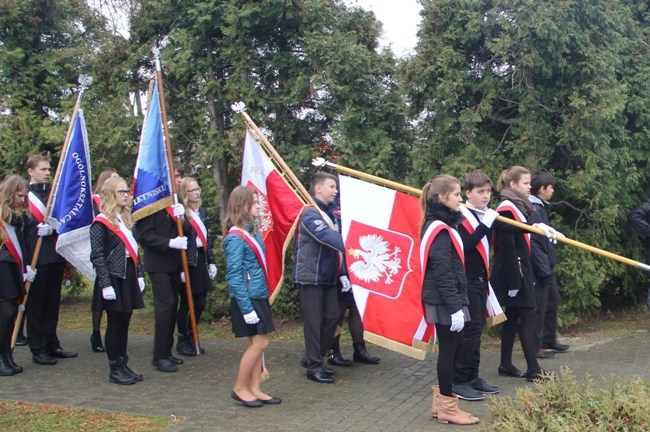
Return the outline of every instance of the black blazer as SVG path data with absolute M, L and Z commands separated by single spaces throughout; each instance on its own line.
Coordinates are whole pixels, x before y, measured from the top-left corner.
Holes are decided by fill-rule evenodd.
M 54 231 L 53 234 L 42 238 L 41 248 L 38 256 L 37 265 L 56 264 L 65 262 L 64 258 L 55 251 L 56 243 L 58 236 Z M 37 229 L 38 221 L 32 216 L 26 238 L 29 251 L 30 261 L 38 239 Z M 51 184 L 40 183 L 42 184 L 31 184 L 28 186 L 30 191 L 36 195 L 45 206 L 48 201 L 51 189 Z
M 108 287 L 113 285 L 110 278 L 112 276 L 121 279 L 126 279 L 127 260 L 126 259 L 126 248 L 121 239 L 101 222 L 93 222 L 90 228 L 90 233 L 91 249 L 90 260 L 94 265 L 96 273 L 96 279 L 100 288 Z M 143 277 L 142 264 L 138 260 L 138 265 L 136 269 L 137 277 Z
M 182 271 L 180 251 L 176 249 L 168 248 L 169 240 L 178 236 L 176 221 L 170 215 L 165 208 L 138 221 L 134 230 L 134 236 L 143 249 L 144 255 L 144 270 L 147 272 L 164 272 L 166 273 Z M 190 227 L 188 222 L 184 220 L 183 227 L 183 232 L 187 233 Z

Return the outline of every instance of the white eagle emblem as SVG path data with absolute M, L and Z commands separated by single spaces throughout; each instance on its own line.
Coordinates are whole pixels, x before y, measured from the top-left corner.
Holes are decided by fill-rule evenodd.
M 266 196 L 258 192 L 259 204 L 260 208 L 259 213 L 259 228 L 264 238 L 272 228 L 273 222 L 272 213 L 270 209 L 268 201 Z
M 385 284 L 393 284 L 392 276 L 396 275 L 401 268 L 401 260 L 397 255 L 402 251 L 398 246 L 394 247 L 391 253 L 389 242 L 385 240 L 381 235 L 373 234 L 369 234 L 359 237 L 359 245 L 364 250 L 351 248 L 347 252 L 358 260 L 349 265 L 349 269 L 357 278 L 366 282 L 378 282 L 380 278 L 385 277 Z

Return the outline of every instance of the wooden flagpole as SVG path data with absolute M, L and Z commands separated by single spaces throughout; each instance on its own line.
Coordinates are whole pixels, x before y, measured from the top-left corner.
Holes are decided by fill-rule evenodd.
M 57 189 L 60 181 L 61 169 L 68 152 L 70 136 L 71 136 L 82 97 L 87 87 L 91 85 L 92 81 L 92 77 L 88 76 L 79 76 L 79 93 L 75 103 L 71 119 L 56 170 L 49 197 L 45 209 L 43 222 L 46 223 L 51 211 L 51 207 L 54 193 Z M 26 293 L 22 305 L 18 309 L 16 320 L 17 324 L 21 322 L 24 312 L 24 307 L 27 301 L 32 282 L 28 280 L 25 283 L 25 289 Z M 32 259 L 30 265 L 32 269 L 36 268 L 42 245 L 42 237 L 38 237 L 33 253 Z M 19 331 L 19 325 L 16 325 L 13 332 L 11 342 L 11 348 L 14 349 Z
M 316 158 L 312 160 L 312 164 L 316 166 L 326 166 L 341 172 L 355 176 L 359 178 L 368 180 L 375 183 L 380 184 L 417 196 L 421 196 L 421 190 L 375 176 L 330 162 L 322 158 Z M 556 240 L 620 262 L 642 270 L 650 272 L 650 265 L 589 245 L 563 236 L 555 238 Z M 530 232 L 539 235 L 546 236 L 542 230 L 526 224 L 498 215 L 497 220 Z
M 172 193 L 174 198 L 174 202 L 178 204 L 178 200 L 175 181 L 174 179 L 172 153 L 167 121 L 166 107 L 162 82 L 162 74 L 161 65 L 157 50 L 154 51 L 155 57 L 157 81 L 165 142 L 167 160 Z M 185 277 L 185 286 L 192 332 L 197 356 L 200 355 L 199 336 L 194 307 L 194 302 L 192 292 L 189 269 L 187 258 L 187 253 L 184 249 L 180 250 L 182 267 Z M 181 218 L 176 218 L 177 232 L 179 236 L 184 236 Z

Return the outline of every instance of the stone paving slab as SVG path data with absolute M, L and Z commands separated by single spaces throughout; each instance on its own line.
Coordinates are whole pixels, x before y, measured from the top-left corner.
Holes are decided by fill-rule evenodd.
M 262 385 L 266 393 L 283 398 L 281 405 L 251 409 L 240 406 L 229 397 L 245 342 L 241 340 L 202 340 L 206 354 L 192 358 L 184 358 L 185 362 L 177 373 L 163 373 L 155 370 L 151 363 L 152 336 L 131 335 L 129 343 L 130 367 L 145 376 L 144 381 L 128 387 L 108 383 L 108 366 L 105 354 L 90 351 L 89 332 L 65 331 L 58 334 L 65 349 L 79 351 L 77 359 L 60 359 L 56 366 L 33 365 L 28 347 L 16 347 L 14 358 L 25 370 L 22 374 L 0 378 L 0 399 L 25 401 L 117 411 L 150 416 L 165 416 L 179 419 L 167 431 L 278 431 L 387 432 L 451 430 L 458 427 L 440 425 L 430 416 L 431 386 L 436 383 L 434 353 L 422 362 L 369 344 L 369 351 L 383 359 L 378 366 L 356 364 L 350 368 L 337 368 L 337 379 L 335 384 L 318 384 L 306 379 L 304 370 L 299 364 L 303 347 L 301 342 L 280 342 L 272 340 L 265 355 L 271 378 Z M 579 378 L 587 374 L 606 386 L 614 375 L 650 377 L 650 334 L 648 329 L 588 346 L 577 347 L 550 360 L 539 360 L 546 370 L 555 370 L 567 365 Z M 518 387 L 531 385 L 524 380 L 497 376 L 499 357 L 497 353 L 483 353 L 481 375 L 487 382 L 502 387 L 502 394 L 494 396 L 513 395 Z M 461 407 L 486 421 L 488 409 L 486 402 L 461 402 Z M 525 368 L 524 356 L 516 355 L 514 362 L 520 368 Z M 343 353 L 346 358 L 352 357 L 351 347 L 343 347 Z M 474 431 L 475 427 L 460 427 L 464 431 Z

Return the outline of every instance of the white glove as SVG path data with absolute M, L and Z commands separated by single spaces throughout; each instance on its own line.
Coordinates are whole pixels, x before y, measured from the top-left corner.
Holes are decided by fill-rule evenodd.
M 451 326 L 450 330 L 453 332 L 461 332 L 464 327 L 464 314 L 462 310 L 458 310 L 458 311 L 452 314 L 451 315 Z
M 37 225 L 37 234 L 39 237 L 43 237 L 52 235 L 53 231 L 53 228 L 49 225 L 45 223 L 41 223 Z
M 184 217 L 185 213 L 185 209 L 183 205 L 179 203 L 171 205 L 174 217 L 180 218 Z
M 251 312 L 243 315 L 244 319 L 247 324 L 257 324 L 260 320 L 255 310 Z
M 347 276 L 344 275 L 339 278 L 340 283 L 341 281 L 342 286 L 341 291 L 344 292 L 350 292 L 352 288 L 352 286 Z
M 102 293 L 103 299 L 108 300 L 116 300 L 116 294 L 114 288 L 111 286 L 102 289 Z
M 216 277 L 217 273 L 217 268 L 215 264 L 209 264 L 208 269 L 208 271 L 210 279 L 214 279 Z
M 511 297 L 515 298 L 519 290 L 509 290 L 508 292 L 508 296 Z
M 27 281 L 32 282 L 34 281 L 37 273 L 37 270 L 31 268 L 31 266 L 27 265 L 26 268 L 26 273 L 24 273 L 24 277 L 23 281 Z
M 186 273 L 182 272 L 180 274 L 180 279 L 182 283 L 185 283 L 186 279 L 185 281 L 185 274 Z
M 537 223 L 533 225 L 533 226 L 543 231 L 545 236 L 549 238 L 550 243 L 551 242 L 557 243 L 557 232 L 554 228 L 543 223 Z
M 138 277 L 138 283 L 140 291 L 143 292 L 145 288 L 145 282 L 144 277 Z
M 187 248 L 187 237 L 176 236 L 178 237 L 169 240 L 169 247 L 173 249 L 184 250 L 188 249 Z
M 481 222 L 490 229 L 495 220 L 499 214 L 497 211 L 488 208 L 483 216 L 483 217 Z

